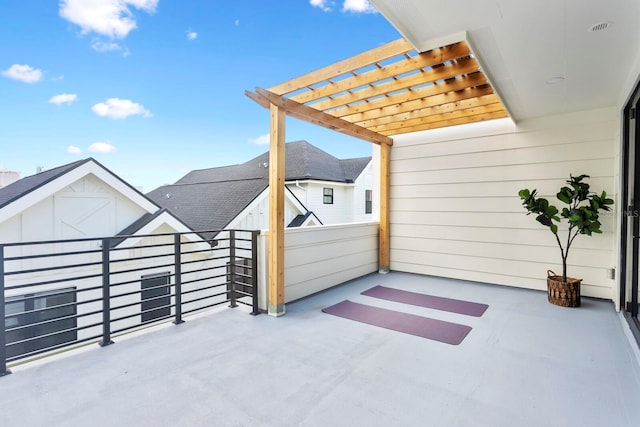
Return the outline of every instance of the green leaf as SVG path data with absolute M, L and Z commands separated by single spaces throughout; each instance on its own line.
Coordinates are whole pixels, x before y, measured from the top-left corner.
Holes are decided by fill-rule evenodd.
M 529 198 L 531 194 L 529 190 L 527 189 L 523 189 L 518 192 L 520 199 L 527 199 Z
M 552 224 L 551 219 L 546 216 L 543 214 L 542 214 L 537 217 L 536 218 L 537 221 L 542 224 L 546 226 L 551 226 Z
M 571 196 L 569 195 L 564 191 L 560 191 L 556 195 L 559 200 L 567 204 L 570 204 L 571 202 Z M 566 187 L 562 189 L 564 190 Z
M 550 227 L 552 232 L 555 234 L 557 234 L 558 230 L 558 226 L 556 224 L 552 224 Z

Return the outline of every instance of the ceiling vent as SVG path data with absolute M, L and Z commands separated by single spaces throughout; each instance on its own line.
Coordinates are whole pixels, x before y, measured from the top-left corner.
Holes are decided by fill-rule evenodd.
M 602 22 L 595 24 L 590 27 L 588 31 L 591 32 L 599 32 L 604 31 L 608 29 L 613 26 L 613 21 L 608 21 L 606 22 Z

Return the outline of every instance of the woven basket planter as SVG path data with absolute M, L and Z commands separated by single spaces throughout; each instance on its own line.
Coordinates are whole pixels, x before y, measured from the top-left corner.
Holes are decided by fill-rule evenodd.
M 568 277 L 566 282 L 562 282 L 562 276 L 558 276 L 553 271 L 548 270 L 548 276 L 547 280 L 548 290 L 548 301 L 555 305 L 566 307 L 580 307 L 580 286 L 582 279 L 577 279 Z

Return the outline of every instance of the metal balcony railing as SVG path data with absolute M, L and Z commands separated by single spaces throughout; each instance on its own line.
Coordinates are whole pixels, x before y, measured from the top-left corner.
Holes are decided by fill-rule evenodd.
M 96 341 L 103 346 L 111 344 L 114 336 L 162 322 L 183 323 L 183 316 L 204 311 L 225 304 L 235 308 L 239 304 L 251 306 L 251 314 L 258 315 L 257 256 L 258 231 L 231 230 L 122 236 L 96 239 L 76 239 L 0 244 L 0 318 L 4 322 L 0 329 L 0 376 L 9 373 L 6 363 Z

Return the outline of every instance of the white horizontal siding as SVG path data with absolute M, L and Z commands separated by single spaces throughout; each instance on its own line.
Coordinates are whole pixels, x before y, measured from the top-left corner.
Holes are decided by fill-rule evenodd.
M 600 110 L 533 120 L 513 126 L 497 123 L 493 133 L 490 122 L 463 130 L 415 133 L 395 137 L 391 155 L 390 219 L 391 269 L 395 270 L 536 289 L 546 289 L 545 277 L 547 269 L 561 270 L 559 249 L 552 234 L 536 222 L 534 216 L 526 216 L 517 193 L 522 188 L 537 188 L 541 195 L 556 201 L 555 194 L 570 174 L 586 173 L 592 177 L 589 181 L 594 191 L 605 190 L 614 197 L 618 117 L 612 109 Z M 569 254 L 569 276 L 584 278 L 583 295 L 612 298 L 613 281 L 608 278 L 608 269 L 615 265 L 615 214 L 603 216 L 604 234 L 592 237 L 578 236 Z
M 329 288 L 355 278 L 377 271 L 378 265 L 378 223 L 350 224 L 309 227 L 285 230 L 285 303 L 290 302 Z M 266 309 L 267 281 L 266 243 L 267 232 L 263 231 L 260 238 L 259 263 L 259 281 L 260 309 Z

